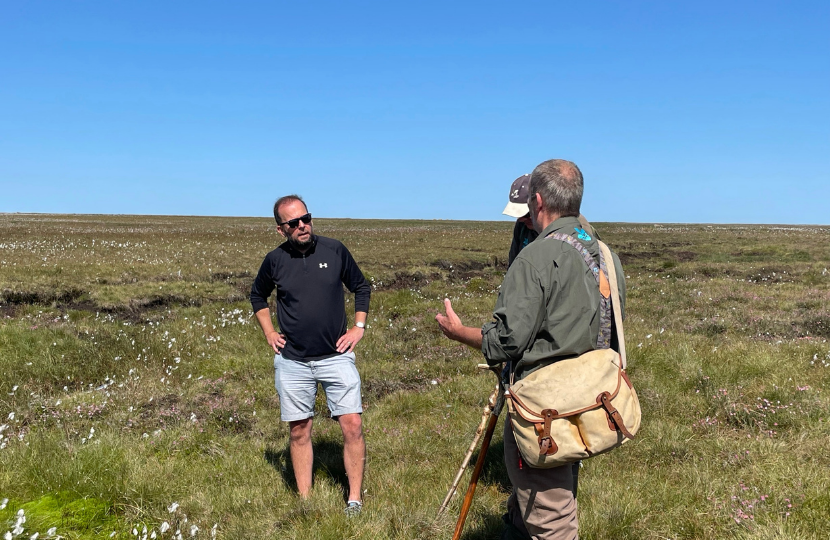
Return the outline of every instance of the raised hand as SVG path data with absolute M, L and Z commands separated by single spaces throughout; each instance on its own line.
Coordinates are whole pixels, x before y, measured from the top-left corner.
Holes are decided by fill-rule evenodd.
M 451 302 L 448 298 L 444 298 L 444 303 L 446 315 L 438 313 L 435 318 L 438 323 L 439 327 L 446 337 L 457 340 L 458 330 L 459 328 L 463 327 L 461 320 L 452 308 Z

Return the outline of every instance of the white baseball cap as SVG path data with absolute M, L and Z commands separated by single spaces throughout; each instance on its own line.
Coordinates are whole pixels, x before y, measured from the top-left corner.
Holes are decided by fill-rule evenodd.
M 529 210 L 527 202 L 529 198 L 529 190 L 530 174 L 524 174 L 516 179 L 511 186 L 509 194 L 509 201 L 502 214 L 504 214 L 518 219 L 528 214 Z

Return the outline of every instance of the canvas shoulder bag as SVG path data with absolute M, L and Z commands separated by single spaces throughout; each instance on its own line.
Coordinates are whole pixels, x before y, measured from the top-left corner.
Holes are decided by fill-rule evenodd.
M 567 243 L 578 250 L 596 278 L 600 293 L 600 327 L 597 348 L 574 358 L 556 361 L 533 372 L 514 384 L 512 375 L 505 395 L 514 436 L 524 462 L 533 468 L 551 468 L 591 457 L 611 450 L 634 438 L 640 428 L 641 412 L 637 395 L 626 372 L 626 357 L 621 307 L 616 273 L 611 251 L 600 241 L 600 262 L 599 266 L 582 243 L 567 235 L 556 234 L 548 237 Z M 620 351 L 611 350 L 612 315 Z

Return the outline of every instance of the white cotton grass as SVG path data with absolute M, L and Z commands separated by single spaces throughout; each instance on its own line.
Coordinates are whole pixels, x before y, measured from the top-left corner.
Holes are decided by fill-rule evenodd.
M 114 361 L 131 362 L 138 356 L 138 365 L 121 364 L 119 370 L 127 369 L 129 373 L 126 377 L 122 370 L 101 378 L 97 375 L 75 379 L 69 377 L 54 388 L 56 394 L 44 399 L 43 406 L 61 420 L 67 417 L 78 418 L 79 425 L 67 426 L 74 444 L 88 446 L 108 443 L 109 434 L 102 440 L 102 429 L 96 421 L 99 409 L 107 405 L 110 394 L 127 385 L 159 380 L 163 375 L 164 384 L 193 383 L 207 379 L 190 365 L 191 355 L 188 344 L 195 331 L 200 333 L 202 341 L 219 342 L 218 327 L 248 326 L 254 321 L 253 314 L 241 309 L 224 309 L 217 319 L 195 322 L 178 336 L 180 328 L 169 332 L 158 348 L 170 350 L 162 357 L 164 372 L 158 376 L 144 367 L 149 360 L 155 360 L 155 351 L 142 350 L 140 341 L 119 330 L 120 339 L 128 351 L 132 345 L 133 351 L 114 358 Z M 176 501 L 158 507 L 168 509 L 167 521 L 125 524 L 108 533 L 101 531 L 101 537 L 129 537 L 138 540 L 161 540 L 205 538 L 218 538 L 218 525 L 187 518 L 182 507 Z M 0 530 L 0 540 L 55 540 L 66 536 L 61 527 L 39 528 L 39 522 L 29 510 L 18 512 L 14 505 L 19 502 L 0 496 L 0 515 L 7 515 L 9 519 Z M 7 419 L 0 416 L 0 449 L 22 441 L 33 415 L 27 408 L 19 408 L 15 411 L 0 411 Z M 209 420 L 196 411 L 184 411 L 183 419 L 193 426 Z M 152 438 L 160 434 L 160 430 L 143 432 L 137 428 L 132 437 Z M 23 382 L 6 391 L 28 394 L 29 390 Z M 124 403 L 123 408 L 134 414 L 141 405 Z M 228 421 L 236 423 L 241 418 L 235 413 L 222 415 Z M 86 332 L 92 346 L 102 346 L 94 337 L 91 330 Z M 159 334 L 164 333 L 164 326 L 159 331 L 156 323 L 147 325 L 151 333 L 154 326 Z M 110 316 L 96 313 L 96 319 Z M 211 337 L 211 321 L 215 323 Z M 96 427 L 91 427 L 90 422 L 95 422 Z M 44 527 L 52 525 L 47 522 Z
M 94 427 L 91 427 L 88 436 L 81 439 L 81 443 L 84 444 L 92 440 L 93 436 L 94 438 L 95 431 Z
M 27 520 L 24 509 L 19 509 L 15 515 L 14 525 L 12 529 L 4 533 L 3 540 L 11 540 L 20 537 L 25 531 L 24 525 Z M 62 538 L 56 535 L 57 531 L 57 527 L 50 527 L 43 538 Z M 3 498 L 0 502 L 0 510 L 4 509 L 8 506 L 9 498 Z M 40 532 L 34 532 L 28 536 L 29 540 L 38 540 L 41 536 Z
M 23 525 L 26 521 L 25 511 L 21 508 L 16 514 L 15 524 L 12 530 L 6 532 L 4 536 L 4 540 L 8 540 L 14 537 L 20 536 L 25 530 Z

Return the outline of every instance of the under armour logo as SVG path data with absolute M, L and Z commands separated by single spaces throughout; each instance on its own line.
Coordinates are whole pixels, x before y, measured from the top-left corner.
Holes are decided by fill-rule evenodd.
M 327 268 L 327 263 L 319 263 L 319 268 Z

